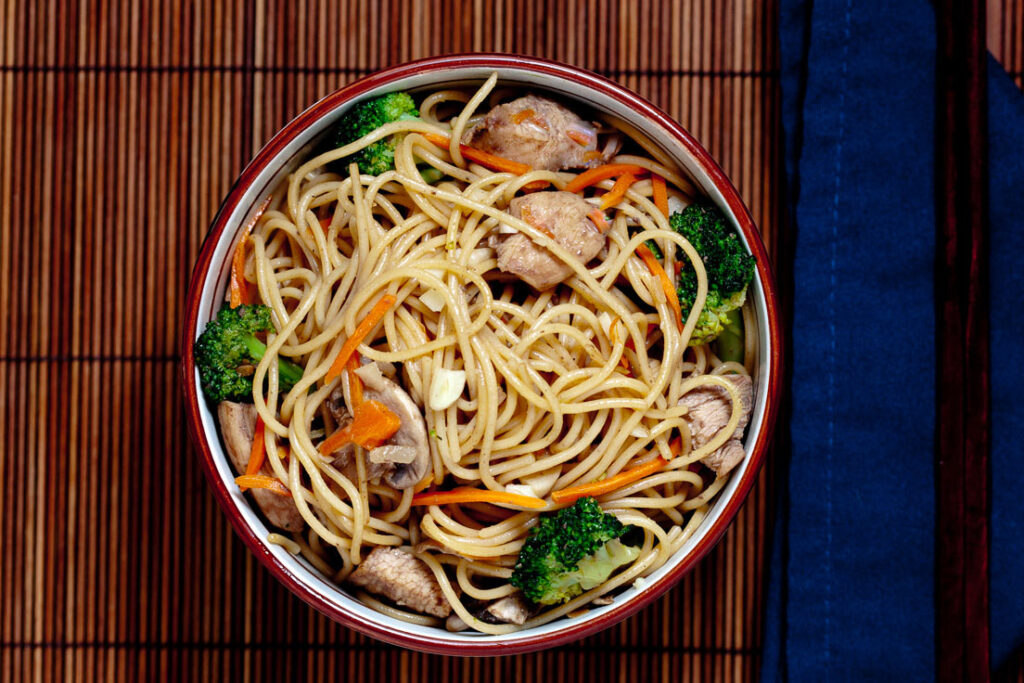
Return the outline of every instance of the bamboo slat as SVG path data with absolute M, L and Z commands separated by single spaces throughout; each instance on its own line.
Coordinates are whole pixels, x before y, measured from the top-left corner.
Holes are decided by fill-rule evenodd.
M 0 503 L 0 676 L 1 680 L 395 680 L 732 680 L 753 678 L 760 663 L 771 469 L 761 479 L 724 540 L 700 567 L 657 604 L 609 631 L 556 651 L 490 660 L 463 660 L 407 652 L 369 640 L 324 619 L 274 582 L 235 539 L 209 492 L 186 438 L 177 382 L 178 334 L 186 283 L 202 238 L 230 184 L 259 146 L 293 115 L 332 90 L 378 68 L 413 58 L 460 51 L 499 50 L 550 57 L 602 72 L 667 108 L 709 148 L 737 184 L 775 254 L 780 228 L 779 62 L 775 3 L 752 0 L 568 0 L 556 3 L 473 0 L 310 0 L 295 2 L 66 2 L 47 7 L 7 0 L 0 4 L 0 411 L 0 472 L 6 485 Z

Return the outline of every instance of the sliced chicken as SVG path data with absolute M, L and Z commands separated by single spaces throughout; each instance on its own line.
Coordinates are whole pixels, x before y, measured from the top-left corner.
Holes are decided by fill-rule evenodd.
M 708 386 L 688 393 L 681 398 L 679 404 L 686 406 L 689 410 L 685 418 L 690 427 L 693 447 L 697 448 L 712 440 L 728 423 L 733 409 L 729 394 L 724 388 L 717 386 Z M 741 375 L 722 375 L 735 385 L 741 398 L 741 413 L 739 423 L 732 437 L 721 447 L 700 461 L 715 472 L 717 476 L 723 476 L 741 462 L 745 454 L 741 441 L 744 430 L 748 424 L 752 403 L 752 382 L 749 377 Z
M 376 547 L 348 578 L 351 583 L 375 594 L 384 596 L 399 605 L 407 607 L 415 611 L 447 619 L 452 610 L 431 570 L 424 562 L 401 550 L 390 547 Z
M 218 418 L 226 448 L 234 468 L 240 475 L 245 472 L 249 458 L 255 433 L 257 414 L 255 406 L 251 404 L 222 401 L 218 406 Z M 277 494 L 265 489 L 251 489 L 250 493 L 268 521 L 273 525 L 287 531 L 298 532 L 304 527 L 304 521 L 291 498 Z
M 595 209 L 577 194 L 561 191 L 547 191 L 516 197 L 509 203 L 509 213 L 547 234 L 582 263 L 587 263 L 601 251 L 606 241 L 605 236 L 587 215 Z M 501 270 L 514 274 L 538 290 L 546 290 L 568 278 L 573 272 L 572 267 L 522 233 L 493 235 L 492 239 L 498 255 L 498 265 Z
M 495 107 L 472 129 L 463 136 L 463 143 L 530 166 L 535 169 L 556 170 L 593 166 L 603 162 L 604 158 L 597 148 L 597 129 L 565 107 L 551 100 L 533 95 L 529 95 Z

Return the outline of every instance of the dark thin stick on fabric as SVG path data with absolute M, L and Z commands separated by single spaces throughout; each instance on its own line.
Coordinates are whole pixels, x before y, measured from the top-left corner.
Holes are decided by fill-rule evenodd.
M 936 460 L 936 674 L 940 681 L 989 680 L 988 537 L 989 475 L 989 378 L 988 319 L 986 93 L 985 3 L 979 0 L 963 3 L 946 0 L 937 3 L 938 35 L 936 148 L 937 256 L 936 290 L 938 358 Z

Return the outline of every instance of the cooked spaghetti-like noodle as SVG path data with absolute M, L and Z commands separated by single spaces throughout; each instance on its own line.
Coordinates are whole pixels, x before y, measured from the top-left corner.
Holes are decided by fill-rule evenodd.
M 419 118 L 389 123 L 360 140 L 309 159 L 278 189 L 253 232 L 244 276 L 258 286 L 259 301 L 272 309 L 275 327 L 253 378 L 255 406 L 265 426 L 268 471 L 287 486 L 308 529 L 282 543 L 340 583 L 375 546 L 405 547 L 425 561 L 457 615 L 471 627 L 494 635 L 541 624 L 565 615 L 658 569 L 695 531 L 727 477 L 709 483 L 689 467 L 726 443 L 740 422 L 740 395 L 723 373 L 749 374 L 755 354 L 753 335 L 746 335 L 745 363 L 722 363 L 707 346 L 687 347 L 709 288 L 700 257 L 653 204 L 651 180 L 634 182 L 610 217 L 606 249 L 592 267 L 577 260 L 546 232 L 507 213 L 508 201 L 537 180 L 560 189 L 577 174 L 537 170 L 521 175 L 491 171 L 462 157 L 458 144 L 495 88 L 493 76 L 479 91 L 441 90 L 423 98 Z M 546 608 L 522 626 L 484 623 L 464 605 L 465 598 L 496 599 L 514 591 L 506 581 L 538 512 L 485 503 L 412 507 L 413 489 L 397 490 L 369 478 L 362 448 L 356 448 L 355 473 L 345 472 L 317 450 L 320 439 L 338 428 L 326 403 L 345 377 L 325 383 L 329 367 L 359 323 L 385 294 L 396 300 L 357 350 L 361 359 L 398 367 L 400 381 L 422 411 L 430 436 L 431 480 L 497 491 L 544 482 L 538 495 L 611 476 L 660 456 L 670 461 L 664 469 L 598 498 L 603 508 L 644 533 L 639 558 L 604 583 L 561 605 Z M 523 233 L 573 268 L 571 277 L 551 290 L 535 291 L 501 272 L 487 238 L 499 227 Z M 660 246 L 669 274 L 678 248 L 695 268 L 698 285 L 696 300 L 680 332 L 663 288 L 635 252 L 648 239 Z M 686 393 L 711 385 L 725 389 L 733 406 L 728 424 L 700 448 L 692 448 L 681 399 Z M 393 170 L 376 176 L 361 174 L 353 163 L 340 175 L 327 169 L 375 141 L 398 134 Z M 662 153 L 653 157 L 621 156 L 611 161 L 638 165 L 665 177 L 672 195 L 688 202 L 694 188 Z M 465 388 L 455 402 L 441 410 L 430 409 L 429 390 L 439 370 L 465 370 Z M 365 593 L 358 594 L 369 606 L 417 624 L 438 624 L 438 619 L 394 608 Z M 286 394 L 279 389 L 278 358 L 286 358 L 303 367 L 302 379 Z M 442 171 L 446 179 L 432 186 L 420 175 L 424 164 Z M 451 140 L 447 149 L 427 141 L 431 133 Z M 669 441 L 680 436 L 681 454 L 673 456 Z M 615 127 L 635 137 L 638 133 L 620 123 Z M 596 185 L 609 190 L 614 179 Z

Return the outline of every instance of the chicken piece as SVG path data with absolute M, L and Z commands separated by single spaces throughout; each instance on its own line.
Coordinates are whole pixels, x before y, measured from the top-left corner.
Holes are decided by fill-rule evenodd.
M 595 209 L 577 194 L 561 191 L 545 191 L 514 198 L 509 205 L 509 213 L 549 235 L 562 247 L 584 264 L 594 258 L 605 245 L 606 237 L 586 215 Z M 498 265 L 501 270 L 516 275 L 536 289 L 542 291 L 557 285 L 573 273 L 572 267 L 522 233 L 504 235 L 500 234 L 491 237 L 498 255 Z
M 399 605 L 407 607 L 415 611 L 446 619 L 453 611 L 432 572 L 426 564 L 412 555 L 393 547 L 376 547 L 348 578 L 350 582 L 375 594 L 384 596 Z
M 495 107 L 473 128 L 465 133 L 462 143 L 541 170 L 558 170 L 599 165 L 605 158 L 597 149 L 597 129 L 566 108 L 550 99 L 529 95 Z
M 690 427 L 693 447 L 698 448 L 711 440 L 727 425 L 731 416 L 732 406 L 728 392 L 724 388 L 717 386 L 706 386 L 690 392 L 681 398 L 679 404 L 687 407 L 689 411 L 684 417 Z M 701 462 L 714 471 L 720 478 L 741 462 L 745 455 L 741 440 L 744 430 L 748 424 L 752 403 L 752 382 L 749 377 L 742 375 L 722 375 L 735 385 L 741 399 L 741 415 L 736 430 L 730 439 L 720 448 L 703 458 Z
M 529 603 L 521 593 L 517 591 L 508 596 L 499 599 L 491 603 L 480 613 L 478 618 L 485 622 L 495 624 L 508 623 L 518 625 L 523 625 L 535 611 L 534 607 Z
M 257 413 L 255 406 L 251 404 L 222 401 L 218 406 L 218 418 L 226 448 L 234 469 L 240 474 L 245 474 L 254 438 Z M 304 525 L 304 521 L 292 499 L 264 489 L 250 489 L 253 498 L 269 522 L 276 527 L 292 532 L 300 531 Z

